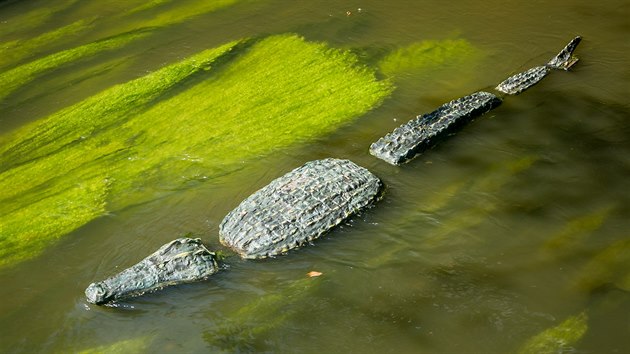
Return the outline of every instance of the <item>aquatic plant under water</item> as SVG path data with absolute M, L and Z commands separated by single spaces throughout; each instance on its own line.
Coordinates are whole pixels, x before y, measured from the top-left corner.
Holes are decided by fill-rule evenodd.
M 52 42 L 58 42 L 67 41 L 71 38 L 84 32 L 88 29 L 93 26 L 94 18 L 79 20 L 71 24 L 59 28 L 36 37 L 23 40 L 16 40 L 1 44 L 4 54 L 0 58 L 0 67 L 6 66 L 14 63 L 18 63 L 23 59 L 33 55 L 46 45 Z
M 519 354 L 542 354 L 563 353 L 574 352 L 573 346 L 581 339 L 588 329 L 588 316 L 584 312 L 568 318 L 557 326 L 547 329 L 528 340 L 518 351 Z
M 0 73 L 0 102 L 16 90 L 46 73 L 69 63 L 73 63 L 86 58 L 108 51 L 120 48 L 134 41 L 145 37 L 151 33 L 148 29 L 143 31 L 134 31 L 77 47 L 54 53 L 44 57 L 16 67 L 7 71 Z
M 208 344 L 221 350 L 232 352 L 249 352 L 262 350 L 252 346 L 253 339 L 262 337 L 269 332 L 284 325 L 286 321 L 303 307 L 309 297 L 318 287 L 322 280 L 315 278 L 304 278 L 294 280 L 286 286 L 282 286 L 276 291 L 262 296 L 231 314 L 226 321 L 220 321 L 216 327 L 204 333 L 204 338 Z M 263 318 L 267 320 L 261 322 Z
M 328 47 L 324 44 L 306 42 L 296 35 L 278 35 L 259 40 L 233 42 L 198 54 L 141 78 L 113 87 L 19 130 L 4 138 L 0 146 L 1 158 L 0 188 L 7 192 L 2 195 L 2 235 L 0 239 L 1 267 L 35 255 L 54 240 L 106 212 L 155 199 L 170 192 L 233 170 L 242 162 L 299 142 L 305 142 L 334 130 L 378 105 L 391 91 L 391 85 L 375 78 L 373 70 L 360 65 L 354 54 Z M 77 186 L 87 182 L 103 185 L 102 192 L 74 197 L 82 189 Z M 84 209 L 94 211 L 88 214 L 71 207 L 86 198 L 92 203 Z M 52 216 L 61 212 L 65 215 L 56 223 L 47 223 Z M 27 225 L 28 233 L 19 225 Z
M 114 343 L 91 348 L 79 351 L 78 354 L 116 354 L 137 353 L 146 352 L 153 338 L 143 337 L 138 337 L 140 338 L 135 338 L 123 340 Z
M 407 74 L 417 72 L 430 67 L 436 69 L 448 67 L 449 68 L 456 68 L 464 66 L 464 63 L 472 61 L 481 56 L 481 52 L 469 42 L 463 39 L 449 39 L 445 40 L 427 40 L 411 44 L 405 47 L 399 48 L 386 55 L 379 63 L 379 67 L 382 72 L 389 76 L 394 76 L 403 73 Z

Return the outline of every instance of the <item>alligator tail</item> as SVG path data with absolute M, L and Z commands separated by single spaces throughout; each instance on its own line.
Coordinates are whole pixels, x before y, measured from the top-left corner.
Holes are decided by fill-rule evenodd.
M 579 59 L 572 54 L 581 40 L 581 36 L 577 36 L 567 44 L 565 48 L 560 51 L 556 56 L 549 61 L 546 65 L 549 68 L 563 70 L 567 70 L 576 63 Z

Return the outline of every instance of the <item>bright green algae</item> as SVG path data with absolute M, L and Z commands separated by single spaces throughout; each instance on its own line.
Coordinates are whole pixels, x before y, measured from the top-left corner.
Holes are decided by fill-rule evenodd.
M 22 65 L 2 73 L 0 73 L 0 102 L 17 89 L 34 80 L 43 74 L 67 64 L 76 62 L 83 59 L 108 51 L 120 48 L 134 41 L 145 37 L 151 33 L 150 31 L 135 31 L 99 41 L 55 53 Z
M 82 33 L 93 26 L 94 19 L 87 20 L 79 20 L 71 24 L 43 34 L 33 38 L 22 40 L 17 40 L 1 44 L 5 54 L 0 57 L 0 67 L 6 66 L 12 63 L 18 63 L 24 58 L 31 56 L 35 53 L 42 47 L 52 42 L 58 42 L 67 41 L 74 36 Z
M 36 255 L 54 240 L 107 212 L 155 199 L 169 192 L 233 170 L 242 162 L 299 142 L 304 142 L 330 132 L 378 105 L 391 91 L 391 85 L 376 80 L 373 71 L 358 64 L 357 58 L 351 53 L 330 48 L 323 44 L 309 43 L 294 35 L 279 35 L 256 41 L 234 42 L 206 51 L 141 78 L 113 87 L 13 133 L 0 144 L 1 160 L 0 187 L 4 191 L 0 203 L 2 231 L 0 257 L 11 258 L 4 265 Z M 57 204 L 64 202 L 73 206 L 77 199 L 72 192 L 83 180 L 103 183 L 105 197 L 94 199 L 89 215 L 80 214 L 75 209 Z M 42 225 L 63 209 L 65 223 Z M 30 220 L 26 229 L 13 220 Z
M 72 143 L 79 143 L 93 134 L 97 135 L 109 127 L 117 125 L 142 108 L 166 94 L 174 87 L 198 72 L 209 69 L 210 65 L 220 56 L 232 49 L 238 42 L 232 42 L 217 48 L 205 51 L 188 59 L 127 83 L 115 86 L 72 106 L 62 110 L 41 121 L 30 125 L 15 133 L 0 145 L 2 167 L 3 171 L 8 167 L 19 165 L 55 152 Z M 85 147 L 85 143 L 78 146 Z
M 0 205 L 2 232 L 0 239 L 0 254 L 3 260 L 0 265 L 8 265 L 17 260 L 34 256 L 39 253 L 51 242 L 105 213 L 105 200 L 109 193 L 103 193 L 102 198 L 94 202 L 101 208 L 88 208 L 93 212 L 86 216 L 70 206 L 79 202 L 78 197 L 89 198 L 89 196 L 73 194 L 77 181 L 92 180 L 106 180 L 110 175 L 119 176 L 119 162 L 129 156 L 126 150 L 129 146 L 116 138 L 117 129 L 107 131 L 107 127 L 116 127 L 136 110 L 168 93 L 174 87 L 198 72 L 208 68 L 219 57 L 233 48 L 236 41 L 218 48 L 206 51 L 154 73 L 122 85 L 118 85 L 17 132 L 7 146 L 14 147 L 3 153 L 0 165 L 4 168 L 15 165 L 0 174 L 0 185 L 6 192 Z M 50 219 L 59 214 L 61 209 L 65 217 L 57 219 L 55 223 L 50 223 Z M 70 141 L 78 137 L 74 134 L 86 134 L 77 142 Z M 93 139 L 86 139 L 92 132 L 96 135 Z M 103 142 L 102 138 L 113 141 Z
M 64 190 L 58 193 L 37 201 L 25 207 L 11 212 L 1 217 L 2 234 L 0 240 L 0 268 L 11 264 L 24 258 L 29 258 L 35 256 L 53 240 L 102 215 L 106 212 L 106 198 L 109 184 L 107 179 L 95 178 L 91 180 L 78 182 Z
M 239 0 L 219 0 L 208 2 L 191 2 L 155 1 L 136 6 L 111 18 L 103 18 L 95 17 L 88 19 L 80 19 L 70 24 L 49 31 L 32 38 L 21 39 L 0 43 L 0 47 L 6 52 L 0 59 L 0 68 L 18 66 L 24 58 L 32 58 L 39 52 L 44 52 L 48 49 L 69 42 L 75 37 L 82 36 L 95 31 L 103 26 L 102 21 L 112 21 L 116 23 L 114 31 L 105 30 L 106 36 L 124 38 L 128 32 L 141 31 L 149 29 L 161 28 L 183 22 L 193 17 L 218 10 L 234 4 Z M 17 75 L 17 79 L 6 79 L 10 84 L 21 83 L 19 78 L 41 73 L 43 67 L 48 70 L 88 55 L 98 54 L 99 47 L 107 51 L 110 40 L 100 40 L 100 41 L 83 45 L 46 56 L 35 60 L 31 63 L 20 65 L 18 73 L 10 70 L 3 75 L 10 78 Z M 140 17 L 136 19 L 128 19 L 137 14 L 161 5 L 166 8 L 148 18 Z M 4 83 L 0 81 L 1 92 L 0 93 L 0 101 L 15 88 L 10 85 L 6 89 Z M 120 21 L 127 23 L 124 27 L 119 26 Z

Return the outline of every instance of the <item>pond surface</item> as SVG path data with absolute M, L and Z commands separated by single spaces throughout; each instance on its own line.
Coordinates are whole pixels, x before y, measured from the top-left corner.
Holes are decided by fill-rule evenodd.
M 560 346 L 560 352 L 623 353 L 630 348 L 630 106 L 630 4 L 626 1 L 499 2 L 455 1 L 233 1 L 190 15 L 180 10 L 203 3 L 154 1 L 155 7 L 126 17 L 119 15 L 142 4 L 138 1 L 48 1 L 0 1 L 0 48 L 15 61 L 0 61 L 2 71 L 44 56 L 148 25 L 157 27 L 156 33 L 126 46 L 53 71 L 18 88 L 0 102 L 0 132 L 3 136 L 120 83 L 127 82 L 201 51 L 241 38 L 296 33 L 311 41 L 355 52 L 373 68 L 381 55 L 420 41 L 463 39 L 480 54 L 455 66 L 444 62 L 445 69 L 401 71 L 389 78 L 395 89 L 383 103 L 334 132 L 244 161 L 237 167 L 201 182 L 135 205 L 118 208 L 64 236 L 38 256 L 0 270 L 0 352 L 79 352 L 83 350 L 133 352 L 516 353 L 539 334 L 562 325 L 567 319 L 585 314 L 586 332 Z M 132 265 L 168 241 L 191 232 L 218 250 L 218 224 L 240 201 L 275 178 L 308 161 L 327 157 L 348 158 L 379 176 L 387 187 L 383 200 L 311 245 L 275 259 L 251 262 L 228 256 L 229 268 L 205 282 L 174 287 L 108 308 L 87 304 L 83 292 L 86 286 Z M 488 90 L 512 74 L 544 63 L 577 34 L 584 37 L 575 54 L 582 60 L 569 72 L 555 72 L 521 95 L 506 98 L 502 105 L 404 166 L 392 167 L 368 154 L 368 145 L 402 123 L 451 100 L 481 89 Z M 26 41 L 85 19 L 79 30 L 58 38 Z M 309 271 L 322 272 L 320 277 L 307 278 Z M 7 44 L 22 39 L 21 49 Z

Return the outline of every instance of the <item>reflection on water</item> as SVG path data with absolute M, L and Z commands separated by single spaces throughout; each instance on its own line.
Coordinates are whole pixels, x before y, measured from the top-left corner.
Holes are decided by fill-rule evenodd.
M 48 1 L 0 2 L 0 43 L 33 43 L 36 38 L 82 20 L 96 18 L 78 34 L 47 42 L 32 52 L 14 52 L 13 56 L 29 61 L 151 23 L 156 33 L 135 43 L 49 73 L 11 93 L 0 105 L 0 130 L 4 133 L 82 100 L 117 83 L 126 82 L 198 52 L 236 39 L 294 32 L 312 40 L 351 50 L 373 67 L 384 55 L 426 40 L 465 40 L 480 54 L 446 70 L 410 70 L 389 78 L 397 88 L 382 106 L 322 139 L 251 160 L 229 173 L 155 201 L 111 213 L 66 236 L 40 257 L 0 273 L 0 352 L 65 352 L 86 350 L 136 352 L 268 351 L 275 352 L 517 352 L 528 342 L 585 313 L 586 334 L 567 343 L 563 350 L 593 353 L 622 352 L 627 346 L 630 278 L 628 252 L 630 208 L 630 106 L 626 98 L 630 94 L 628 4 L 623 1 L 554 3 L 364 1 L 345 3 L 323 0 L 306 5 L 283 1 L 224 1 L 211 10 L 197 1 L 111 2 Z M 273 179 L 309 160 L 326 157 L 348 158 L 377 174 L 387 185 L 385 197 L 377 205 L 310 246 L 273 260 L 251 262 L 228 257 L 229 268 L 206 282 L 175 287 L 110 308 L 87 305 L 82 293 L 86 286 L 137 262 L 161 245 L 189 231 L 199 235 L 212 248 L 219 248 L 217 232 L 221 219 L 244 198 Z M 394 168 L 367 154 L 370 143 L 410 118 L 472 91 L 492 87 L 509 75 L 544 62 L 577 33 L 585 38 L 576 53 L 582 59 L 571 72 L 555 72 L 520 96 L 506 98 L 504 104 L 408 164 Z M 324 273 L 318 278 L 306 278 L 312 270 Z M 16 65 L 3 62 L 3 72 Z

